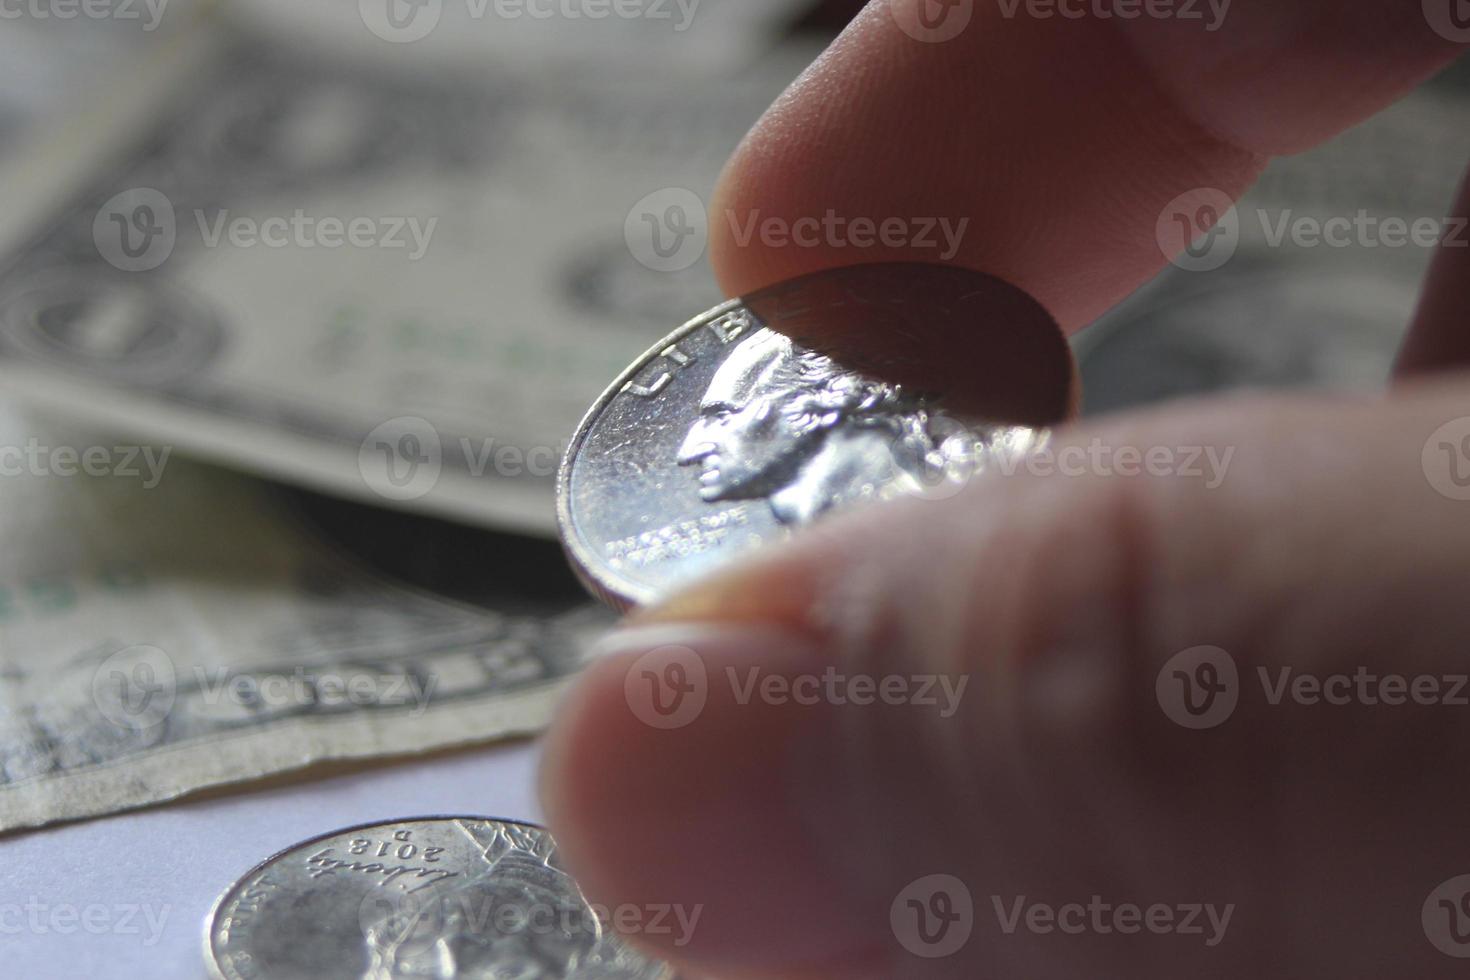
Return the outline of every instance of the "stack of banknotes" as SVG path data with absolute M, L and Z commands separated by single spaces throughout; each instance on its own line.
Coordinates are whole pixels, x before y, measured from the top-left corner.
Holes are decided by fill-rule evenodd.
M 698 244 L 718 169 L 752 122 L 818 52 L 823 39 L 788 31 L 804 4 L 777 0 L 650 1 L 612 36 L 574 18 L 506 24 L 491 4 L 198 3 L 136 3 L 137 20 L 21 24 L 0 46 L 0 501 L 0 831 L 102 814 L 336 760 L 401 756 L 536 732 L 610 617 L 581 594 L 552 539 L 554 470 L 579 417 L 613 377 L 659 337 L 721 299 Z M 1470 89 L 1450 75 L 1332 145 L 1277 165 L 1242 207 L 1226 261 L 1207 270 L 1172 267 L 1080 340 L 1089 412 L 1240 386 L 1365 386 L 1382 381 L 1430 250 L 1298 247 L 1280 223 L 1347 213 L 1442 218 L 1470 143 L 1462 119 Z

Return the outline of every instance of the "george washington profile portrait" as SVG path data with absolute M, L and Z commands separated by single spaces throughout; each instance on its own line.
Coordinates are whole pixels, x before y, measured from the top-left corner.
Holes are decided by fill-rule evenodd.
M 983 438 L 932 412 L 925 397 L 845 369 L 828 356 L 804 348 L 766 327 L 741 342 L 715 373 L 700 403 L 699 414 L 678 451 L 679 464 L 699 468 L 700 497 L 706 502 L 766 499 L 779 523 L 790 526 L 805 524 L 833 509 L 859 501 L 885 499 L 947 479 L 957 457 L 972 459 L 977 441 Z

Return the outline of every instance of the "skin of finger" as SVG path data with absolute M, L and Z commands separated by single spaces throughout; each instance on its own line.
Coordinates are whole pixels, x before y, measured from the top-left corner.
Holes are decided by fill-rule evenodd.
M 1236 448 L 1226 480 L 1212 491 L 1185 477 L 987 477 L 951 501 L 919 501 L 847 515 L 639 617 L 641 622 L 758 620 L 812 638 L 834 665 L 879 676 L 945 673 L 971 676 L 970 697 L 950 721 L 903 708 L 766 709 L 755 725 L 748 704 L 705 712 L 700 740 L 651 739 L 626 752 L 616 723 L 622 690 L 598 672 L 558 723 L 559 752 L 545 775 L 558 834 L 594 894 L 626 895 L 633 867 L 654 892 L 663 867 L 694 857 L 716 891 L 751 894 L 798 859 L 788 852 L 768 853 L 718 825 L 667 848 L 667 821 L 646 804 L 704 794 L 735 800 L 785 790 L 784 802 L 759 804 L 764 833 L 808 847 L 800 888 L 764 892 L 769 903 L 718 928 L 725 937 L 747 928 L 781 947 L 820 903 L 853 910 L 849 940 L 855 950 L 886 929 L 885 904 L 916 876 L 944 869 L 968 882 L 989 925 L 958 958 L 888 975 L 1149 976 L 1315 975 L 1379 964 L 1402 975 L 1439 976 L 1455 965 L 1424 941 L 1417 910 L 1432 889 L 1470 864 L 1461 824 L 1470 793 L 1456 776 L 1470 759 L 1462 712 L 1450 707 L 1270 704 L 1258 671 L 1335 672 L 1463 675 L 1467 614 L 1460 583 L 1470 554 L 1466 505 L 1434 490 L 1420 451 L 1437 427 L 1466 411 L 1458 386 L 1424 388 L 1385 406 L 1372 401 L 1265 401 L 1154 414 L 1063 437 L 1064 444 Z M 1237 906 L 1230 940 L 1204 957 L 1182 937 L 1141 944 L 1113 934 L 1067 937 L 998 932 L 989 900 L 1087 901 L 1094 894 L 1134 902 L 1212 902 Z M 1154 698 L 1155 677 L 1172 655 L 1200 644 L 1229 650 L 1252 694 L 1219 731 L 1188 732 L 1169 721 Z M 709 961 L 699 939 L 682 953 L 703 966 L 735 965 L 728 945 Z M 615 787 L 636 768 L 638 797 L 619 797 Z M 768 767 L 787 778 L 748 781 L 740 774 Z
M 1436 33 L 1422 3 L 1387 0 L 1346 4 L 1331 0 L 1291 0 L 1285 3 L 1232 0 L 1220 18 L 1220 1 L 1202 0 L 1200 20 L 1181 17 L 1116 18 L 1113 22 L 1164 89 L 1185 112 L 1231 143 L 1268 155 L 1292 154 L 1312 147 L 1382 109 L 1467 48 Z
M 853 941 L 848 924 L 872 918 L 872 912 L 831 894 L 828 868 L 813 859 L 812 839 L 821 829 L 795 824 L 786 808 L 789 748 L 804 744 L 821 723 L 815 714 L 791 714 L 756 700 L 742 706 L 734 701 L 734 684 L 711 683 L 711 699 L 695 722 L 669 731 L 652 728 L 628 708 L 625 684 L 639 657 L 611 654 L 594 664 L 556 715 L 563 720 L 545 740 L 540 797 L 550 826 L 573 829 L 559 844 L 564 861 L 579 870 L 579 884 L 589 896 L 615 898 L 613 905 L 698 910 L 698 921 L 685 946 L 674 945 L 675 936 L 636 933 L 626 938 L 692 970 L 735 979 L 744 976 L 862 976 L 861 968 L 878 950 L 868 937 Z M 707 669 L 714 678 L 745 667 L 744 660 L 700 651 Z M 729 875 L 731 861 L 762 865 L 757 876 Z M 736 735 L 720 719 L 739 718 L 745 730 Z M 658 842 L 650 853 L 647 830 L 656 826 Z
M 1234 198 L 1251 184 L 1280 139 L 1239 145 L 1212 123 L 1231 117 L 1224 111 L 1273 84 L 1298 84 L 1296 73 L 1277 70 L 1267 52 L 1278 49 L 1283 60 L 1320 42 L 1296 24 L 1239 15 L 1206 42 L 1189 43 L 1189 35 L 1119 31 L 1116 20 L 1008 17 L 999 4 L 976 3 L 972 22 L 956 39 L 927 44 L 903 33 L 887 0 L 875 0 L 768 112 L 731 158 L 711 206 L 711 262 L 728 295 L 737 295 L 812 271 L 864 261 L 946 261 L 1001 276 L 1036 296 L 1068 330 L 1077 330 L 1132 291 L 1168 261 L 1157 224 L 1178 196 L 1209 187 Z M 1256 108 L 1278 135 L 1326 118 L 1321 128 L 1337 129 L 1368 114 L 1448 58 L 1454 52 L 1432 32 L 1402 25 L 1396 17 L 1383 20 L 1409 38 L 1384 47 L 1393 54 L 1384 74 L 1371 58 L 1353 65 L 1354 82 L 1328 110 L 1304 95 L 1300 105 L 1277 97 Z M 915 234 L 857 246 L 843 228 L 796 242 L 764 233 L 828 219 L 904 220 Z M 1208 50 L 1217 63 L 1208 81 L 1218 89 L 1182 105 L 1176 93 L 1195 78 L 1188 73 L 1189 51 Z M 1250 49 L 1248 78 L 1231 78 L 1230 43 Z M 1137 53 L 1153 44 L 1182 46 L 1183 53 L 1149 60 Z M 1362 15 L 1311 5 L 1322 18 L 1355 21 Z M 951 237 L 919 234 L 928 221 L 948 221 Z M 1270 27 L 1291 33 L 1271 43 L 1254 35 Z M 1350 9 L 1404 6 L 1397 0 L 1381 0 Z M 1165 71 L 1185 72 L 1178 85 L 1159 81 Z
M 1467 174 L 1446 228 L 1446 233 L 1430 270 L 1424 294 L 1396 365 L 1396 375 L 1401 379 L 1412 379 L 1425 373 L 1463 370 L 1470 367 L 1470 173 Z

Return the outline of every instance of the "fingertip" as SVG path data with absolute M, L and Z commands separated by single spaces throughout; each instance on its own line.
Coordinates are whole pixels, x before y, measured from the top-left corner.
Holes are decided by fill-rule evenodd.
M 930 0 L 879 0 L 870 4 L 757 124 L 730 160 L 712 205 L 710 256 L 721 286 L 732 297 L 813 272 L 858 263 L 917 261 L 953 264 L 998 276 L 1036 296 L 1070 333 L 1088 324 L 1160 270 L 1179 250 L 1165 219 L 1181 199 L 1207 189 L 1234 201 L 1252 184 L 1272 154 L 1304 150 L 1379 110 L 1450 60 L 1459 49 L 1417 4 L 1388 0 L 1352 5 L 1316 0 L 1293 4 L 1149 4 L 1179 13 L 1173 18 L 1080 11 L 1085 4 L 1001 3 L 936 5 Z M 967 12 L 957 31 L 931 34 L 925 20 L 938 10 Z M 858 221 L 898 229 L 890 236 L 852 233 Z M 936 222 L 949 222 L 953 239 L 920 233 Z
M 764 676 L 802 669 L 811 656 L 800 641 L 775 632 L 665 625 L 616 635 L 565 703 L 547 740 L 541 775 L 542 804 L 566 862 L 590 897 L 636 924 L 661 916 L 672 929 L 635 929 L 627 938 L 672 960 L 728 976 L 788 975 L 789 970 L 842 961 L 865 943 L 842 894 L 794 803 L 790 780 L 801 778 L 792 755 L 815 718 L 741 695 L 729 672 L 755 667 Z
M 710 255 L 717 277 L 728 295 L 742 295 L 783 280 L 842 266 L 883 262 L 937 262 L 985 272 L 1015 284 L 1039 300 L 1068 331 L 1082 327 L 1158 270 L 1167 258 L 1156 238 L 1156 221 L 1172 198 L 1205 184 L 1236 195 L 1253 181 L 1262 163 L 1255 155 L 1216 140 L 1165 98 L 1116 31 L 1086 22 L 1006 18 L 997 7 L 976 4 L 973 23 L 944 43 L 925 43 L 902 30 L 890 2 L 872 3 L 758 123 L 733 155 L 712 202 Z M 888 235 L 864 233 L 887 224 L 894 230 Z

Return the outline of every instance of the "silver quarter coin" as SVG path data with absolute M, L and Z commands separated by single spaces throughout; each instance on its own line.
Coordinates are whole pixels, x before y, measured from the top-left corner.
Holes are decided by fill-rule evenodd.
M 688 323 L 654 347 L 612 384 L 584 420 L 569 447 L 558 483 L 561 536 L 580 575 L 598 598 L 620 609 L 647 602 L 761 544 L 784 538 L 826 514 L 862 503 L 911 496 L 934 498 L 952 495 L 976 475 L 1038 447 L 1069 410 L 1072 388 L 1070 355 L 1054 321 L 1020 290 L 976 273 L 933 266 L 880 265 L 834 270 L 722 305 Z
M 470 817 L 421 819 L 351 828 L 298 844 L 252 869 L 220 898 L 206 921 L 205 956 L 212 976 L 218 980 L 416 980 L 426 977 L 484 980 L 671 980 L 673 970 L 628 948 L 609 929 L 610 913 L 590 905 L 558 861 L 556 846 L 547 830 L 522 823 Z M 634 918 L 618 909 L 619 925 Z

